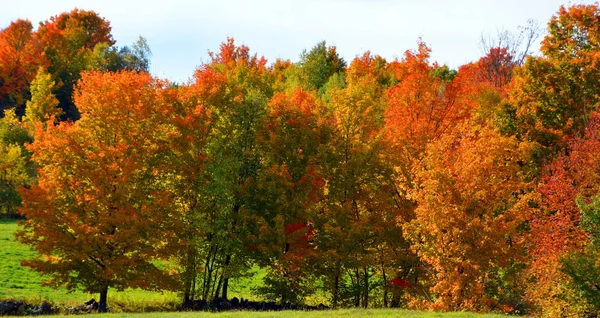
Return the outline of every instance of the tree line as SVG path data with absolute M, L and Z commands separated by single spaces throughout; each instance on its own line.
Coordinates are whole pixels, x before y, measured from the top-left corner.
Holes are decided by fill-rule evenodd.
M 93 11 L 75 10 L 45 20 L 34 32 L 30 21 L 19 19 L 0 31 L 0 107 L 5 110 L 0 126 L 0 212 L 23 215 L 16 238 L 36 250 L 39 256 L 21 263 L 51 277 L 47 284 L 99 293 L 101 310 L 106 311 L 108 290 L 130 288 L 180 291 L 183 303 L 230 298 L 229 287 L 234 278 L 244 276 L 255 265 L 268 271 L 262 287 L 255 291 L 268 300 L 299 304 L 319 289 L 328 295 L 332 307 L 401 307 L 450 311 L 496 311 L 540 314 L 549 316 L 594 314 L 600 307 L 600 267 L 597 263 L 600 232 L 600 114 L 600 8 L 597 4 L 563 7 L 550 19 L 539 56 L 526 56 L 505 42 L 487 46 L 484 57 L 453 70 L 429 60 L 431 50 L 423 41 L 392 62 L 366 51 L 348 63 L 323 41 L 301 55 L 298 63 L 280 59 L 271 64 L 228 38 L 185 84 L 171 83 L 148 74 L 150 50 L 143 37 L 130 47 L 116 48 L 109 22 Z

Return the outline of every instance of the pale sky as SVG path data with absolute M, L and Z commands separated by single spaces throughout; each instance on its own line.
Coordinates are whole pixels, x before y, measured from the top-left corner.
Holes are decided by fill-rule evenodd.
M 553 0 L 411 0 L 309 0 L 305 1 L 277 0 L 215 0 L 211 1 L 199 0 L 86 0 L 3 0 L 0 16 L 0 28 L 6 28 L 14 19 L 27 18 L 35 25 L 53 16 L 75 8 L 95 11 L 111 22 L 112 32 L 118 46 L 130 45 L 141 35 L 147 39 L 152 51 L 151 70 L 155 76 L 181 82 L 187 80 L 199 64 L 208 61 L 208 51 L 215 51 L 228 36 L 235 38 L 236 43 L 248 45 L 252 53 L 265 56 L 270 63 L 280 58 L 298 61 L 301 51 L 312 48 L 319 41 L 326 40 L 328 45 L 335 45 L 340 55 L 349 62 L 356 56 L 367 50 L 391 60 L 402 55 L 406 50 L 415 48 L 419 36 L 432 48 L 432 60 L 454 68 L 480 58 L 479 40 L 482 34 L 494 34 L 501 29 L 517 32 L 517 27 L 526 24 L 528 19 L 538 20 L 544 30 L 549 18 L 557 12 L 561 4 L 569 5 L 569 1 Z M 571 1 L 589 4 L 595 1 Z

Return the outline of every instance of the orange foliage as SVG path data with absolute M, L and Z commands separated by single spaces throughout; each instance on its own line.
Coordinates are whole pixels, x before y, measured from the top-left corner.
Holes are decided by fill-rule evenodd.
M 53 255 L 53 259 L 35 258 L 22 264 L 51 276 L 54 284 L 66 284 L 71 289 L 81 285 L 89 292 L 105 292 L 107 287 L 123 288 L 136 287 L 148 289 L 171 288 L 173 281 L 152 261 L 168 254 L 165 248 L 172 231 L 165 231 L 165 216 L 171 205 L 168 194 L 158 182 L 165 173 L 166 135 L 168 129 L 166 117 L 168 104 L 163 91 L 166 83 L 152 79 L 148 74 L 123 72 L 114 74 L 84 73 L 75 100 L 83 118 L 75 123 L 62 123 L 56 126 L 49 126 L 46 131 L 38 127 L 34 142 L 29 148 L 33 153 L 33 159 L 40 166 L 38 184 L 19 191 L 25 201 L 19 212 L 27 218 L 18 234 L 19 241 L 32 245 L 42 255 Z
M 43 53 L 43 48 L 37 37 L 32 31 L 33 28 L 31 22 L 27 20 L 18 20 L 11 23 L 9 27 L 0 31 L 0 110 L 15 107 L 18 115 L 23 115 L 26 100 L 29 99 L 29 86 L 31 82 L 36 75 L 39 67 L 48 67 L 48 61 Z
M 497 302 L 486 293 L 486 281 L 494 270 L 507 267 L 511 261 L 523 256 L 523 237 L 518 231 L 518 227 L 527 219 L 526 210 L 520 192 L 528 186 L 520 180 L 519 161 L 523 159 L 523 151 L 514 137 L 504 137 L 489 128 L 471 130 L 465 128 L 459 136 L 449 134 L 428 145 L 422 164 L 415 168 L 419 188 L 415 190 L 415 198 L 418 205 L 415 212 L 416 218 L 406 225 L 406 230 L 413 243 L 413 247 L 426 263 L 430 265 L 436 275 L 432 292 L 438 296 L 433 308 L 439 310 L 490 310 Z

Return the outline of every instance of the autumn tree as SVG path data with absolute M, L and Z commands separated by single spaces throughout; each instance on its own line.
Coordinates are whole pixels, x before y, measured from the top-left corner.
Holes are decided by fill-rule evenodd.
M 554 156 L 565 147 L 570 137 L 581 136 L 590 112 L 598 107 L 599 73 L 597 68 L 600 33 L 599 27 L 600 11 L 597 4 L 586 5 L 578 4 L 567 8 L 561 7 L 559 11 L 548 23 L 548 35 L 544 38 L 540 49 L 543 56 L 528 59 L 524 65 L 516 72 L 515 87 L 511 97 L 519 132 L 527 140 L 540 144 L 538 164 L 547 156 Z
M 31 22 L 27 20 L 18 20 L 12 22 L 7 28 L 0 30 L 0 111 L 7 109 L 15 109 L 16 114 L 20 117 L 24 114 L 25 103 L 29 98 L 29 88 L 31 81 L 35 78 L 38 67 L 44 67 L 48 65 L 48 61 L 43 52 L 42 44 L 34 32 Z
M 107 294 L 109 288 L 123 289 L 129 287 L 159 290 L 173 288 L 172 280 L 159 266 L 156 260 L 168 254 L 165 245 L 171 232 L 164 229 L 164 219 L 172 205 L 161 181 L 166 172 L 165 156 L 169 126 L 164 117 L 168 106 L 167 99 L 163 94 L 165 83 L 154 79 L 146 73 L 84 73 L 74 100 L 83 117 L 78 122 L 49 125 L 45 131 L 38 126 L 34 141 L 29 148 L 33 153 L 33 161 L 40 166 L 38 184 L 28 188 L 22 188 L 23 205 L 19 211 L 26 218 L 17 234 L 18 241 L 29 245 L 40 254 L 22 264 L 51 277 L 48 283 L 53 286 L 65 285 L 69 290 L 80 288 L 87 292 L 100 293 L 100 311 L 107 311 Z
M 207 144 L 194 150 L 206 157 L 203 166 L 203 172 L 194 177 L 202 178 L 205 185 L 197 190 L 202 203 L 189 214 L 190 220 L 197 227 L 189 240 L 194 241 L 189 251 L 198 255 L 191 258 L 188 266 L 195 274 L 186 275 L 192 279 L 197 276 L 199 269 L 203 267 L 203 274 L 199 275 L 197 292 L 202 299 L 210 301 L 217 298 L 228 299 L 229 279 L 238 275 L 249 268 L 250 262 L 247 238 L 250 224 L 246 220 L 255 213 L 248 192 L 262 166 L 262 155 L 257 146 L 257 134 L 264 122 L 268 101 L 272 93 L 272 78 L 266 67 L 266 59 L 250 55 L 247 46 L 235 46 L 233 39 L 228 39 L 217 53 L 211 53 L 211 62 L 203 65 L 198 69 L 189 88 L 189 94 L 199 102 L 197 110 L 204 109 L 211 124 L 206 132 L 210 138 L 203 141 Z M 188 297 L 193 298 L 194 291 L 190 289 Z
M 56 122 L 61 114 L 61 110 L 57 107 L 59 103 L 53 93 L 55 85 L 51 75 L 42 68 L 41 67 L 31 84 L 31 100 L 26 103 L 25 117 L 23 117 L 23 121 L 28 123 L 32 128 L 37 122 L 45 125 L 48 120 L 52 123 Z
M 441 67 L 436 64 L 430 64 L 429 59 L 431 51 L 424 42 L 419 42 L 417 51 L 406 51 L 403 60 L 391 62 L 391 67 L 398 82 L 388 90 L 388 107 L 385 114 L 388 136 L 393 143 L 403 145 L 412 157 L 423 151 L 425 145 L 442 134 L 457 121 L 468 115 L 468 110 L 461 103 L 456 103 L 452 91 L 448 89 L 448 83 L 441 78 L 435 76 L 435 71 Z
M 33 141 L 32 136 L 24 125 L 18 120 L 14 109 L 5 110 L 4 118 L 0 119 L 0 214 L 9 215 L 15 215 L 21 203 L 21 198 L 17 191 L 19 187 L 32 185 L 35 179 L 35 172 L 30 161 L 30 152 L 25 148 L 25 144 Z
M 40 24 L 36 34 L 43 45 L 45 55 L 49 60 L 48 72 L 53 75 L 57 83 L 56 97 L 59 101 L 59 105 L 64 113 L 64 118 L 73 119 L 79 119 L 79 114 L 73 103 L 74 86 L 80 77 L 80 73 L 89 67 L 92 54 L 96 45 L 106 45 L 111 46 L 115 44 L 111 31 L 110 23 L 93 11 L 76 9 L 55 16 Z
M 255 211 L 254 218 L 255 229 L 252 242 L 258 264 L 269 268 L 269 274 L 261 291 L 266 297 L 282 302 L 303 303 L 304 297 L 315 291 L 315 276 L 311 261 L 315 254 L 314 245 L 308 243 L 314 233 L 312 226 L 314 214 L 322 197 L 325 184 L 318 158 L 329 137 L 330 128 L 326 119 L 325 106 L 311 93 L 298 89 L 288 96 L 284 93 L 276 93 L 269 103 L 266 121 L 258 137 L 258 146 L 264 155 L 263 170 L 257 175 L 252 192 L 251 201 Z
M 406 225 L 406 230 L 418 254 L 433 270 L 435 283 L 431 290 L 436 296 L 433 308 L 441 310 L 492 310 L 499 300 L 489 296 L 489 285 L 494 279 L 494 273 L 508 269 L 512 262 L 519 262 L 524 255 L 523 236 L 519 229 L 528 218 L 525 213 L 527 206 L 522 199 L 523 190 L 528 186 L 521 180 L 519 162 L 525 159 L 523 146 L 513 137 L 504 137 L 488 127 L 471 127 L 466 126 L 429 144 L 421 165 L 415 167 L 418 186 L 414 194 L 418 205 L 415 211 L 416 218 Z
M 362 59 L 358 58 L 353 61 L 349 69 L 346 85 L 331 85 L 323 94 L 331 118 L 332 136 L 321 156 L 321 161 L 325 185 L 321 211 L 316 214 L 314 219 L 315 235 L 313 239 L 320 254 L 316 257 L 315 268 L 323 278 L 326 290 L 330 293 L 333 306 L 350 305 L 368 307 L 372 301 L 371 296 L 374 290 L 381 287 L 381 277 L 376 274 L 390 265 L 382 261 L 382 248 L 388 244 L 400 246 L 380 235 L 383 228 L 389 226 L 399 232 L 400 228 L 394 226 L 399 212 L 396 207 L 391 167 L 385 159 L 384 153 L 388 146 L 383 137 L 385 102 L 384 88 L 376 82 L 378 70 L 376 59 L 367 54 Z
M 534 217 L 531 222 L 531 234 L 530 241 L 532 245 L 530 252 L 532 259 L 528 272 L 532 280 L 527 297 L 539 310 L 542 314 L 553 315 L 560 313 L 570 313 L 581 314 L 583 309 L 582 300 L 572 287 L 571 280 L 560 268 L 561 258 L 565 257 L 571 253 L 580 253 L 587 249 L 589 241 L 581 226 L 582 214 L 577 202 L 578 196 L 584 203 L 588 204 L 600 189 L 597 171 L 600 167 L 597 155 L 600 150 L 599 123 L 599 117 L 594 111 L 590 117 L 584 136 L 574 139 L 568 143 L 569 152 L 560 156 L 544 167 L 537 191 L 540 196 L 537 208 L 533 209 Z

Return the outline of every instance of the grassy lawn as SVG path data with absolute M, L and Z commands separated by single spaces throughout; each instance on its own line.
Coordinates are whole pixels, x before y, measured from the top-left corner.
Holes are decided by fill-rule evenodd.
M 175 317 L 221 318 L 280 317 L 406 317 L 502 317 L 498 315 L 481 315 L 470 313 L 437 313 L 387 309 L 375 309 L 369 310 L 357 309 L 306 312 L 300 311 L 265 312 L 228 312 L 218 313 L 196 312 L 161 312 L 149 313 L 145 311 L 155 311 L 172 309 L 180 303 L 180 298 L 176 293 L 168 292 L 162 293 L 132 289 L 121 292 L 109 291 L 109 307 L 118 312 L 125 308 L 129 309 L 134 308 L 142 312 L 138 314 L 125 313 L 97 314 L 92 317 L 141 317 L 141 315 L 158 318 Z M 35 255 L 28 247 L 15 242 L 13 235 L 17 228 L 16 220 L 0 218 L 0 300 L 7 299 L 16 299 L 38 304 L 45 300 L 55 303 L 61 303 L 67 305 L 78 305 L 92 298 L 98 299 L 98 295 L 92 295 L 81 292 L 75 292 L 68 294 L 65 289 L 56 289 L 40 286 L 44 278 L 35 272 L 20 266 L 20 261 Z M 230 296 L 255 300 L 261 300 L 252 294 L 252 289 L 260 285 L 265 273 L 256 267 L 252 276 L 235 280 L 231 283 Z M 321 294 L 309 299 L 309 303 L 316 304 L 327 301 Z
M 20 266 L 21 260 L 33 257 L 36 254 L 27 247 L 14 241 L 14 233 L 17 229 L 17 221 L 12 219 L 0 219 L 0 299 L 12 299 L 25 300 L 32 303 L 39 303 L 45 300 L 56 303 L 61 303 L 69 305 L 75 305 L 80 304 L 92 298 L 98 299 L 98 295 L 89 294 L 78 291 L 68 294 L 65 288 L 56 289 L 41 286 L 44 277 L 26 267 Z M 109 302 L 111 307 L 146 308 L 150 309 L 171 308 L 181 301 L 179 296 L 172 292 L 153 292 L 136 289 L 131 289 L 121 292 L 109 291 Z M 251 272 L 249 277 L 234 279 L 230 284 L 230 296 L 258 301 L 263 300 L 252 293 L 253 288 L 259 287 L 266 272 L 258 268 L 254 268 Z M 321 295 L 316 295 L 309 299 L 309 304 L 316 305 L 327 300 Z
M 14 233 L 17 228 L 17 221 L 10 219 L 0 219 L 0 299 L 12 299 L 25 300 L 32 303 L 39 303 L 45 300 L 56 303 L 73 304 L 80 304 L 92 298 L 98 299 L 98 295 L 93 295 L 77 291 L 69 293 L 64 288 L 56 289 L 41 286 L 44 277 L 26 267 L 20 266 L 21 260 L 34 256 L 35 252 L 31 251 L 29 247 L 18 243 L 14 241 Z M 166 306 L 180 301 L 176 293 L 169 292 L 161 293 L 132 289 L 121 292 L 109 291 L 110 301 L 121 306 L 128 306 L 135 305 L 143 308 L 147 306 Z
M 257 317 L 260 318 L 292 318 L 321 317 L 325 318 L 338 317 L 397 317 L 401 318 L 406 317 L 416 317 L 432 318 L 436 317 L 445 318 L 457 318 L 461 317 L 474 318 L 498 318 L 506 316 L 491 314 L 479 314 L 458 312 L 452 313 L 420 312 L 416 311 L 388 309 L 371 309 L 367 310 L 361 309 L 346 309 L 344 310 L 308 311 L 290 311 L 268 312 L 252 312 L 246 311 L 214 313 L 200 312 L 181 312 L 159 313 L 143 313 L 133 314 L 129 313 L 113 314 L 96 314 L 92 316 L 95 318 L 125 318 L 130 317 L 134 318 L 139 317 L 162 318 L 249 318 Z M 41 317 L 57 317 L 55 316 L 38 316 Z
M 17 221 L 12 219 L 0 219 L 0 299 L 12 299 L 25 300 L 32 303 L 40 303 L 45 300 L 51 302 L 72 305 L 80 304 L 92 298 L 98 299 L 98 295 L 87 294 L 79 291 L 68 293 L 66 289 L 56 289 L 41 286 L 44 277 L 26 267 L 20 266 L 21 260 L 33 257 L 36 254 L 27 247 L 14 241 L 14 233 L 17 229 Z M 121 292 L 109 291 L 109 301 L 111 307 L 146 308 L 150 309 L 171 308 L 180 302 L 180 298 L 176 293 L 170 292 L 161 293 L 145 291 L 137 289 L 131 289 Z M 252 289 L 258 287 L 265 273 L 256 268 L 252 277 L 239 278 L 232 281 L 230 287 L 230 296 L 254 300 L 262 300 L 252 294 Z M 315 299 L 318 304 L 319 299 Z

